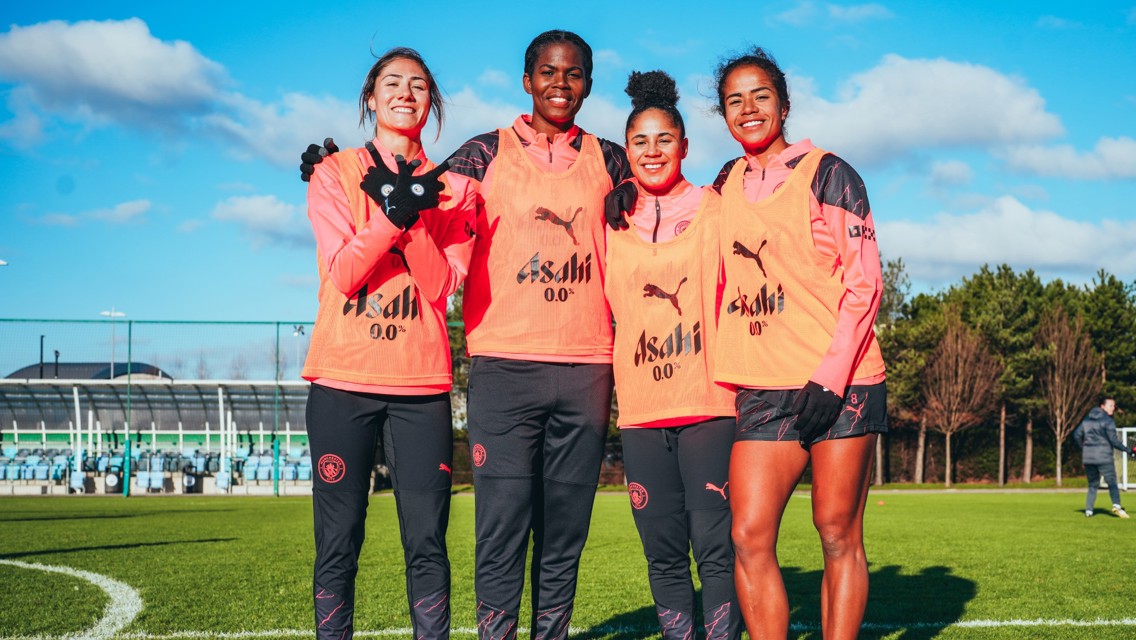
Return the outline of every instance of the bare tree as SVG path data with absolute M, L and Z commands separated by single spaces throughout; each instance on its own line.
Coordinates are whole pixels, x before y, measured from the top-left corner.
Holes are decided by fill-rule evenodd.
M 236 353 L 233 358 L 230 365 L 230 372 L 229 377 L 233 380 L 242 380 L 247 379 L 248 369 L 247 363 L 243 355 L 239 353 Z
M 211 371 L 204 350 L 201 350 L 198 355 L 198 359 L 196 367 L 196 371 L 197 379 L 202 380 L 207 379 L 211 376 Z
M 927 423 L 926 412 L 924 412 L 919 421 L 919 427 L 915 462 L 914 481 L 915 484 L 923 484 L 925 475 L 925 464 L 926 442 Z
M 981 337 L 964 326 L 956 309 L 947 307 L 946 331 L 924 372 L 923 378 L 929 426 L 945 435 L 946 464 L 944 474 L 946 487 L 950 487 L 952 479 L 951 438 L 955 433 L 980 423 L 992 409 L 1000 367 L 997 361 L 990 353 Z
M 1046 358 L 1039 383 L 1045 400 L 1045 410 L 1056 441 L 1056 478 L 1058 487 L 1062 485 L 1062 450 L 1064 442 L 1091 406 L 1096 395 L 1101 392 L 1103 359 L 1092 347 L 1091 340 L 1080 316 L 1071 321 L 1063 307 L 1059 305 L 1042 319 L 1037 338 L 1040 347 L 1046 351 Z

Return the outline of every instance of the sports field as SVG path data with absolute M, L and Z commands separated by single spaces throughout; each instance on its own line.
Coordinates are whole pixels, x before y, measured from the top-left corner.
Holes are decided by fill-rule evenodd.
M 0 498 L 0 638 L 65 637 L 159 639 L 312 637 L 310 570 L 312 559 L 311 508 L 309 498 L 189 497 Z M 1123 521 L 1105 511 L 1088 520 L 1082 515 L 1083 493 L 875 492 L 869 497 L 866 532 L 871 572 L 871 594 L 862 638 L 1130 638 L 1136 636 L 1136 519 Z M 641 550 L 624 493 L 601 493 L 597 498 L 590 539 L 584 557 L 572 635 L 587 638 L 643 638 L 657 635 Z M 367 538 L 359 575 L 356 625 L 358 637 L 409 637 L 401 556 L 392 497 L 378 494 L 371 499 Z M 808 496 L 800 495 L 791 500 L 781 534 L 780 554 L 792 606 L 793 638 L 818 638 L 820 549 L 810 522 Z M 454 496 L 449 542 L 453 574 L 453 624 L 456 637 L 473 637 L 473 495 L 462 493 Z

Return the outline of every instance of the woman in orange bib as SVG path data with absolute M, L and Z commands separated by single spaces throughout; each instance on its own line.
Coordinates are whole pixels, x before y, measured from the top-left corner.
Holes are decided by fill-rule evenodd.
M 472 253 L 473 210 L 457 208 L 441 175 L 447 165 L 434 167 L 422 152 L 421 133 L 432 110 L 442 125 L 441 93 L 419 53 L 399 47 L 384 54 L 368 71 L 360 97 L 360 122 L 373 117 L 376 134 L 362 149 L 344 149 L 311 169 L 308 202 L 318 252 L 319 308 L 303 376 L 312 382 L 306 413 L 310 447 L 316 470 L 313 485 L 315 543 L 314 600 L 318 640 L 352 638 L 357 562 L 362 544 L 376 446 L 380 441 L 392 479 L 406 564 L 406 584 L 414 638 L 448 638 L 450 572 L 445 543 L 451 485 L 452 433 L 450 405 L 451 363 L 445 314 L 446 298 L 462 283 Z
M 573 611 L 579 561 L 587 536 L 609 419 L 612 383 L 612 324 L 603 289 L 605 281 L 603 199 L 612 186 L 630 177 L 623 149 L 582 130 L 574 120 L 591 88 L 592 50 L 576 33 L 553 29 L 535 37 L 524 54 L 523 88 L 532 98 L 532 110 L 502 128 L 472 138 L 452 155 L 455 197 L 477 209 L 476 243 L 463 296 L 463 310 L 469 355 L 468 426 L 476 501 L 476 576 L 478 636 L 486 640 L 510 640 L 516 636 L 530 537 L 532 542 L 530 635 L 535 640 L 565 640 Z
M 606 294 L 615 318 L 614 371 L 625 468 L 632 511 L 648 563 L 648 575 L 663 640 L 684 640 L 695 637 L 695 595 L 689 566 L 692 548 L 702 586 L 703 623 L 706 640 L 740 639 L 741 625 L 734 594 L 734 555 L 730 540 L 728 469 L 735 428 L 732 389 L 713 383 L 713 347 L 716 335 L 716 294 L 720 266 L 718 252 L 720 196 L 685 180 L 680 169 L 688 147 L 683 120 L 677 108 L 678 93 L 674 80 L 663 72 L 632 73 L 626 86 L 634 107 L 626 124 L 626 144 L 637 193 L 631 230 L 608 233 Z
M 725 275 L 715 366 L 717 381 L 736 385 L 737 435 L 729 465 L 738 598 L 748 631 L 753 638 L 785 638 L 789 622 L 789 606 L 776 555 L 777 536 L 784 507 L 808 464 L 812 464 L 812 520 L 820 537 L 824 563 L 821 599 L 821 623 L 824 639 L 855 638 L 859 632 L 868 595 L 868 573 L 861 527 L 877 433 L 886 432 L 885 369 L 873 328 L 882 288 L 880 262 L 868 199 L 862 180 L 847 163 L 805 141 L 789 144 L 783 127 L 791 106 L 783 72 L 761 48 L 722 63 L 717 72 L 718 108 L 745 155 L 726 164 L 714 186 L 722 195 L 721 250 Z

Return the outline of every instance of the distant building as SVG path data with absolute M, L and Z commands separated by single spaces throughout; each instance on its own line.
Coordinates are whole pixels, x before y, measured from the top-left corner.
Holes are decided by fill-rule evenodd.
M 62 363 L 46 362 L 42 364 L 37 363 L 23 367 L 9 374 L 6 378 L 35 380 L 50 379 L 75 380 L 106 380 L 125 377 L 129 374 L 136 379 L 173 379 L 171 375 L 152 365 L 140 362 L 127 363 L 119 362 L 114 364 L 113 376 L 109 362 L 72 363 Z

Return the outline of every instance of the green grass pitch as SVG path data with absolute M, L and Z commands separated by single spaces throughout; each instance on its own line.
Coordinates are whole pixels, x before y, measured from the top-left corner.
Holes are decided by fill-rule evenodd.
M 0 638 L 55 638 L 90 630 L 104 617 L 112 596 L 85 578 L 46 570 L 42 566 L 96 573 L 133 588 L 143 604 L 136 618 L 112 637 L 137 639 L 313 637 L 310 578 L 312 558 L 311 507 L 309 498 L 179 497 L 0 498 Z M 1089 520 L 1081 514 L 1082 493 L 1024 492 L 990 493 L 872 492 L 867 505 L 866 536 L 871 573 L 871 591 L 862 638 L 1128 638 L 1136 636 L 1136 562 L 1132 561 L 1136 520 L 1121 520 L 1104 511 Z M 657 636 L 642 554 L 624 493 L 599 493 L 582 566 L 573 627 L 574 637 L 631 639 Z M 402 561 L 392 497 L 373 495 L 358 583 L 356 626 L 358 637 L 409 637 Z M 819 638 L 820 547 L 811 523 L 807 494 L 792 498 L 782 527 L 779 553 L 792 605 L 793 638 Z M 453 624 L 455 637 L 473 637 L 473 495 L 454 495 L 449 540 L 453 577 Z

